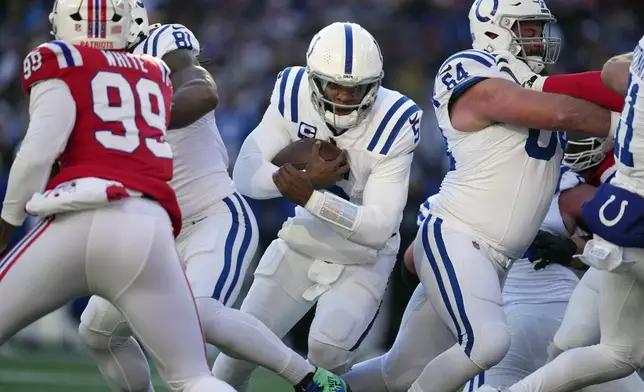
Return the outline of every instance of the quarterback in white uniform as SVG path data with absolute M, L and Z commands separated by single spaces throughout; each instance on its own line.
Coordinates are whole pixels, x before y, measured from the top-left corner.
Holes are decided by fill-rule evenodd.
M 247 314 L 231 308 L 238 295 L 247 269 L 257 248 L 258 230 L 254 215 L 229 176 L 227 152 L 215 123 L 214 108 L 217 102 L 215 85 L 207 71 L 198 66 L 199 42 L 190 30 L 179 24 L 148 26 L 146 11 L 141 2 L 137 1 L 136 16 L 141 32 L 140 43 L 133 45 L 133 52 L 147 54 L 163 59 L 170 68 L 174 90 L 170 129 L 166 137 L 174 152 L 174 175 L 170 184 L 176 193 L 183 219 L 183 227 L 176 241 L 176 246 L 194 295 L 206 341 L 231 355 L 253 361 L 279 374 L 292 384 L 308 390 L 327 391 L 320 383 L 338 377 L 321 369 L 317 369 L 282 343 L 264 324 Z M 98 362 L 102 373 L 115 391 L 152 391 L 149 368 L 143 352 L 131 335 L 130 327 L 118 310 L 105 300 L 95 296 L 90 301 L 81 318 L 80 335 Z
M 442 320 L 452 331 L 456 344 L 431 361 L 409 390 L 413 392 L 439 392 L 456 391 L 477 374 L 497 364 L 509 350 L 510 338 L 502 303 L 501 290 L 505 275 L 513 260 L 521 257 L 535 237 L 552 201 L 558 179 L 565 135 L 551 130 L 577 131 L 605 137 L 617 125 L 619 116 L 588 102 L 561 95 L 549 94 L 523 89 L 513 77 L 513 68 L 529 67 L 538 74 L 544 65 L 556 61 L 560 40 L 547 36 L 547 25 L 555 21 L 543 1 L 515 2 L 508 0 L 478 0 L 473 4 L 469 15 L 474 49 L 457 53 L 447 59 L 439 69 L 435 82 L 433 101 L 439 125 L 446 140 L 451 165 L 430 208 L 430 214 L 418 232 L 414 252 L 415 267 L 427 295 Z
M 644 147 L 644 123 L 642 101 L 644 95 L 639 91 L 644 81 L 644 37 L 633 52 L 633 57 L 629 72 L 622 75 L 622 79 L 628 79 L 625 104 L 615 139 L 614 151 L 617 170 L 614 178 L 600 187 L 593 200 L 587 203 L 582 210 L 583 219 L 594 234 L 594 239 L 587 243 L 582 258 L 585 263 L 607 273 L 601 273 L 599 308 L 601 341 L 596 345 L 566 351 L 545 366 L 508 389 L 513 392 L 559 392 L 574 391 L 583 387 L 627 376 L 644 366 L 644 337 L 641 329 L 644 324 L 644 312 L 641 305 L 644 300 L 644 227 L 642 214 L 644 210 L 644 163 L 641 152 Z M 618 91 L 623 82 L 611 87 Z
M 314 364 L 338 372 L 350 366 L 356 350 L 367 333 L 378 311 L 399 247 L 399 227 L 407 197 L 410 168 L 414 150 L 419 140 L 419 129 L 422 112 L 414 102 L 400 93 L 380 86 L 383 73 L 382 57 L 376 41 L 365 29 L 355 23 L 334 23 L 324 28 L 313 38 L 307 53 L 307 67 L 290 67 L 280 73 L 263 120 L 244 142 L 232 176 L 242 193 L 253 198 L 264 199 L 284 196 L 297 204 L 295 216 L 288 219 L 263 256 L 255 273 L 255 280 L 240 309 L 257 317 L 279 336 L 285 335 L 317 301 L 316 314 L 309 333 L 308 358 Z M 285 146 L 304 138 L 331 140 L 345 153 L 351 171 L 341 175 L 344 165 L 333 169 L 336 163 L 322 160 L 312 153 L 306 172 L 300 172 L 288 164 L 278 168 L 270 162 Z M 214 374 L 242 389 L 254 367 L 223 355 L 216 358 Z M 315 190 L 311 180 L 320 173 L 321 169 L 341 178 L 332 188 Z

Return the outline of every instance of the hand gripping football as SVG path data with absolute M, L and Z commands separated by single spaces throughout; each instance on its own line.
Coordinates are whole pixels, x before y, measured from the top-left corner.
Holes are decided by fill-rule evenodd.
M 304 170 L 308 161 L 309 161 L 314 143 L 318 141 L 321 142 L 320 151 L 320 156 L 325 160 L 329 161 L 337 158 L 341 151 L 339 148 L 330 142 L 318 139 L 305 138 L 292 143 L 285 147 L 272 159 L 272 163 L 277 166 L 281 166 L 287 163 L 289 163 L 299 170 Z

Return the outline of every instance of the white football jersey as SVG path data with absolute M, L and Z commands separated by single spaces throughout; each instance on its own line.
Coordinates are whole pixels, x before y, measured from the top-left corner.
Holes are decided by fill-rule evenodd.
M 633 53 L 633 59 L 630 67 L 628 87 L 626 92 L 625 103 L 618 128 L 615 135 L 614 151 L 617 170 L 615 180 L 611 183 L 622 185 L 627 189 L 644 197 L 644 154 L 641 153 L 644 149 L 644 36 L 639 42 Z
M 460 52 L 448 58 L 440 68 L 435 81 L 433 101 L 439 126 L 446 141 L 450 164 L 450 170 L 442 181 L 440 191 L 432 204 L 431 213 L 456 225 L 486 241 L 491 246 L 511 258 L 519 258 L 527 248 L 542 223 L 552 199 L 559 176 L 559 167 L 562 159 L 565 134 L 556 132 L 524 128 L 506 124 L 496 124 L 476 132 L 461 132 L 452 126 L 449 114 L 450 101 L 469 87 L 486 78 L 499 78 L 512 80 L 509 75 L 497 70 L 494 56 L 486 52 L 472 49 Z
M 534 270 L 534 265 L 526 258 L 521 258 L 514 263 L 508 273 L 503 290 L 503 299 L 504 305 L 525 303 L 540 304 L 558 302 L 568 302 L 574 288 L 579 280 L 573 270 L 558 264 L 552 264 L 538 271 Z M 583 182 L 581 177 L 562 166 L 560 179 L 554 196 L 540 229 L 559 236 L 567 238 L 571 236 L 566 227 L 559 208 L 559 198 L 560 192 L 570 189 Z M 431 206 L 438 195 L 432 195 L 420 206 L 417 221 L 419 227 L 430 212 Z
M 534 265 L 525 257 L 515 262 L 508 273 L 503 291 L 503 298 L 504 304 L 518 304 L 525 303 L 538 304 L 560 302 L 568 302 L 576 285 L 579 280 L 574 271 L 567 267 L 557 264 L 550 264 L 544 269 L 534 271 Z M 566 227 L 560 212 L 559 201 L 560 192 L 570 189 L 583 182 L 582 178 L 565 167 L 561 167 L 562 172 L 558 186 L 558 190 L 553 199 L 540 229 L 561 237 L 567 238 L 571 236 Z
M 336 137 L 312 104 L 307 72 L 304 67 L 290 67 L 282 71 L 278 76 L 271 99 L 271 105 L 276 105 L 279 115 L 275 115 L 275 124 L 265 124 L 269 128 L 286 135 L 284 140 L 275 142 L 285 145 L 304 138 L 314 138 L 334 142 L 338 147 L 347 151 L 350 171 L 343 180 L 327 190 L 357 205 L 385 203 L 388 198 L 397 200 L 390 204 L 401 207 L 395 211 L 397 224 L 387 236 L 392 235 L 382 250 L 397 254 L 400 240 L 398 230 L 407 196 L 409 173 L 414 150 L 419 141 L 422 111 L 412 100 L 398 92 L 380 87 L 376 101 L 365 119 L 357 126 Z M 343 264 L 363 263 L 367 260 L 375 260 L 378 250 L 347 240 L 345 236 L 331 229 L 327 223 L 298 206 L 294 217 L 288 219 L 278 235 L 292 247 L 314 258 Z M 380 181 L 390 183 L 395 180 L 399 186 L 397 194 L 383 194 L 373 186 Z M 363 236 L 370 228 L 360 227 Z M 266 113 L 263 122 L 269 117 Z
M 235 186 L 228 172 L 229 163 L 227 150 L 223 142 L 215 121 L 214 111 L 207 114 L 192 124 L 182 129 L 175 129 L 167 131 L 167 140 L 173 149 L 174 163 L 173 178 L 170 184 L 175 191 L 181 211 L 184 222 L 189 222 L 201 218 L 207 209 L 231 194 L 235 191 Z M 146 39 L 136 46 L 133 53 L 144 53 L 159 58 L 177 49 L 189 49 L 196 55 L 200 52 L 199 42 L 190 30 L 179 24 L 167 24 L 154 29 Z

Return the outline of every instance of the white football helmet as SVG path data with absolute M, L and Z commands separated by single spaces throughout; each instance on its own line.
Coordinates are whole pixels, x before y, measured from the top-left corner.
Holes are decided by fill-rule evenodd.
M 134 21 L 134 0 L 56 0 L 49 18 L 52 28 L 52 33 L 56 39 L 63 40 L 73 44 L 107 50 L 123 50 L 138 34 Z
M 133 48 L 146 38 L 149 34 L 150 28 L 148 15 L 143 0 L 135 0 L 134 17 L 135 26 L 133 28 L 132 33 L 134 37 L 128 44 L 128 48 Z
M 339 133 L 356 126 L 366 117 L 375 102 L 384 75 L 383 68 L 383 61 L 379 46 L 371 34 L 358 24 L 336 22 L 324 28 L 313 37 L 307 52 L 307 69 L 312 103 L 324 120 Z M 326 94 L 326 90 L 330 83 L 352 90 L 352 95 L 362 98 L 358 104 L 342 104 L 332 101 Z M 338 111 L 345 113 L 339 115 Z
M 490 52 L 499 51 L 507 51 L 526 62 L 535 73 L 540 73 L 547 64 L 554 64 L 558 59 L 561 48 L 561 39 L 551 36 L 552 25 L 557 22 L 546 5 L 544 0 L 476 0 L 472 6 L 469 13 L 470 27 L 474 48 Z M 540 37 L 521 37 L 520 23 L 528 21 L 536 21 L 543 22 L 543 31 Z M 543 48 L 540 55 L 527 54 L 524 45 L 538 45 Z M 511 28 L 516 27 L 517 34 Z
M 604 159 L 609 146 L 608 145 L 607 138 L 595 137 L 586 137 L 575 140 L 568 140 L 567 143 L 562 164 L 568 167 L 574 172 L 579 172 L 598 166 Z

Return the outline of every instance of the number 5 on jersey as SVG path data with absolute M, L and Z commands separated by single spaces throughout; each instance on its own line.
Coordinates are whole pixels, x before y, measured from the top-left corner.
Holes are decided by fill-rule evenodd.
M 162 93 L 158 84 L 150 79 L 141 78 L 133 87 L 122 74 L 111 72 L 101 71 L 91 80 L 91 86 L 94 112 L 104 123 L 115 122 L 120 122 L 125 130 L 125 134 L 118 134 L 108 130 L 99 130 L 95 132 L 96 140 L 105 148 L 126 153 L 132 153 L 140 146 L 143 139 L 147 149 L 156 157 L 172 159 L 172 151 L 170 145 L 164 140 L 166 125 L 166 109 Z M 159 131 L 156 135 L 141 137 L 139 128 L 135 120 L 141 117 L 149 127 Z M 137 108 L 141 109 L 138 117 Z

